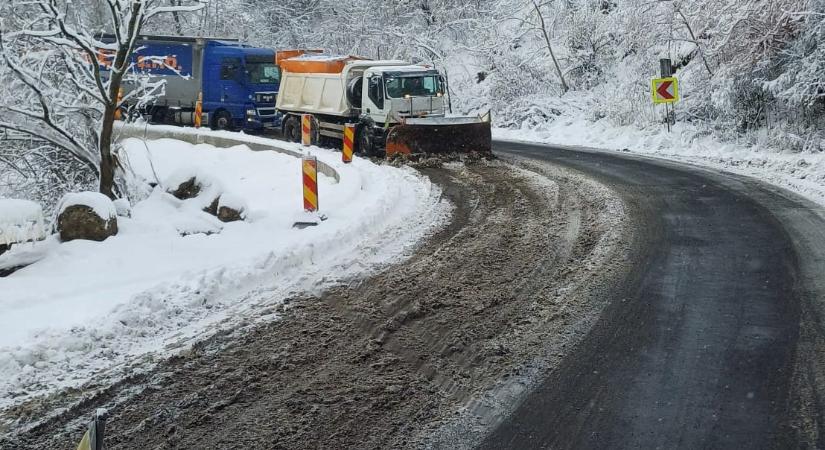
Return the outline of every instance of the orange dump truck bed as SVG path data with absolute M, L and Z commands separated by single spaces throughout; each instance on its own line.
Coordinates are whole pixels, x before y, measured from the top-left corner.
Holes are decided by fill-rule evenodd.
M 280 66 L 282 70 L 294 73 L 331 73 L 329 74 L 341 73 L 348 62 L 356 60 L 365 60 L 366 58 L 351 55 L 341 56 L 322 55 L 320 50 L 286 50 L 277 52 L 276 57 L 276 63 Z

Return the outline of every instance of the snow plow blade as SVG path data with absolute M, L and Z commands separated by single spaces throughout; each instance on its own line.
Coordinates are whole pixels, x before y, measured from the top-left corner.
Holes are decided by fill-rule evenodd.
M 387 134 L 386 145 L 386 153 L 387 157 L 397 154 L 433 154 L 470 153 L 491 154 L 491 125 L 488 114 L 483 118 L 435 118 L 407 119 L 404 123 L 391 127 Z

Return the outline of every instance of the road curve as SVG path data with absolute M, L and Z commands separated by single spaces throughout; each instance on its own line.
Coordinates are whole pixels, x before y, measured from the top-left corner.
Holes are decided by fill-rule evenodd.
M 624 200 L 638 223 L 641 250 L 625 286 L 617 289 L 600 319 L 576 351 L 543 381 L 485 440 L 481 448 L 774 448 L 823 447 L 825 436 L 823 425 L 823 324 L 821 320 L 825 298 L 825 214 L 822 209 L 785 191 L 745 178 L 656 160 L 576 149 L 498 142 L 493 146 L 498 155 L 541 160 L 579 171 L 613 188 Z

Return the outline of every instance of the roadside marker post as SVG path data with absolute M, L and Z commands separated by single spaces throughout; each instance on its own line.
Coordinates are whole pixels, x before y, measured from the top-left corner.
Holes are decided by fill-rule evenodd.
M 95 412 L 95 417 L 90 422 L 88 428 L 77 447 L 77 450 L 104 450 L 105 416 L 105 410 L 100 409 Z
M 293 228 L 303 229 L 309 227 L 318 225 L 321 221 L 326 220 L 326 216 L 318 214 L 318 185 L 317 181 L 318 167 L 317 157 L 313 156 L 304 156 L 302 159 L 302 173 L 303 195 L 304 216 L 293 224 Z
M 318 198 L 317 169 L 317 158 L 314 156 L 306 156 L 302 158 L 303 190 L 303 198 L 304 210 L 307 212 L 317 212 L 319 203 Z
M 202 92 L 199 92 L 198 97 L 195 108 L 194 125 L 195 128 L 200 128 L 202 125 L 202 112 L 203 96 Z
M 312 119 L 312 114 L 302 114 L 301 120 L 302 140 L 302 146 L 311 146 Z
M 679 101 L 679 87 L 678 80 L 673 75 L 673 70 L 672 61 L 668 58 L 660 58 L 660 78 L 652 80 L 651 87 L 652 97 L 654 104 L 665 104 L 666 121 L 667 132 L 671 132 L 671 125 L 675 123 L 675 103 Z
M 342 159 L 343 163 L 351 163 L 353 158 L 353 153 L 355 132 L 356 124 L 345 124 L 343 139 Z

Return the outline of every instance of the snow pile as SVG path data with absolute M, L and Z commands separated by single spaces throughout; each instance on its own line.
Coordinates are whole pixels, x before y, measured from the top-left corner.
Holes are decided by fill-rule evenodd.
M 9 199 L 0 199 L 0 245 L 6 245 L 15 243 L 40 240 L 45 237 L 46 231 L 42 207 L 37 203 L 25 200 Z
M 64 196 L 57 207 L 58 215 L 62 214 L 65 210 L 73 206 L 85 206 L 90 208 L 99 217 L 105 220 L 113 218 L 117 216 L 116 208 L 111 199 L 101 193 L 95 192 L 82 192 L 78 193 L 69 193 Z
M 341 180 L 318 174 L 320 211 L 329 218 L 317 226 L 297 230 L 292 223 L 303 216 L 301 159 L 272 151 L 252 152 L 244 145 L 224 149 L 165 139 L 146 143 L 130 138 L 122 144 L 137 177 L 158 185 L 132 206 L 131 217 L 119 217 L 119 234 L 103 242 L 75 241 L 61 244 L 52 239 L 37 244 L 44 259 L 0 280 L 0 408 L 60 387 L 81 385 L 95 372 L 114 377 L 127 373 L 153 354 L 185 347 L 195 339 L 223 327 L 232 327 L 262 317 L 260 311 L 279 304 L 283 299 L 371 273 L 408 255 L 421 239 L 448 220 L 451 206 L 442 200 L 439 188 L 411 169 L 379 166 L 361 158 L 345 166 L 337 153 L 312 147 L 309 151 L 336 170 Z M 194 174 L 214 180 L 209 186 L 220 186 L 222 204 L 246 210 L 245 221 L 222 223 L 189 200 L 182 201 L 167 193 L 168 183 Z M 296 153 L 306 152 L 299 145 L 276 143 Z M 249 138 L 259 143 L 268 139 Z
M 129 199 L 121 198 L 113 201 L 113 205 L 115 208 L 118 216 L 127 217 L 131 217 L 131 206 L 128 200 Z
M 686 124 L 677 123 L 670 134 L 664 126 L 643 128 L 613 125 L 607 120 L 592 121 L 582 116 L 562 117 L 534 126 L 524 125 L 522 129 L 494 129 L 494 139 L 562 145 L 593 147 L 608 150 L 644 154 L 708 167 L 754 177 L 798 193 L 820 204 L 825 205 L 825 152 L 793 152 L 773 147 L 766 137 L 765 142 L 746 143 L 728 142 Z

